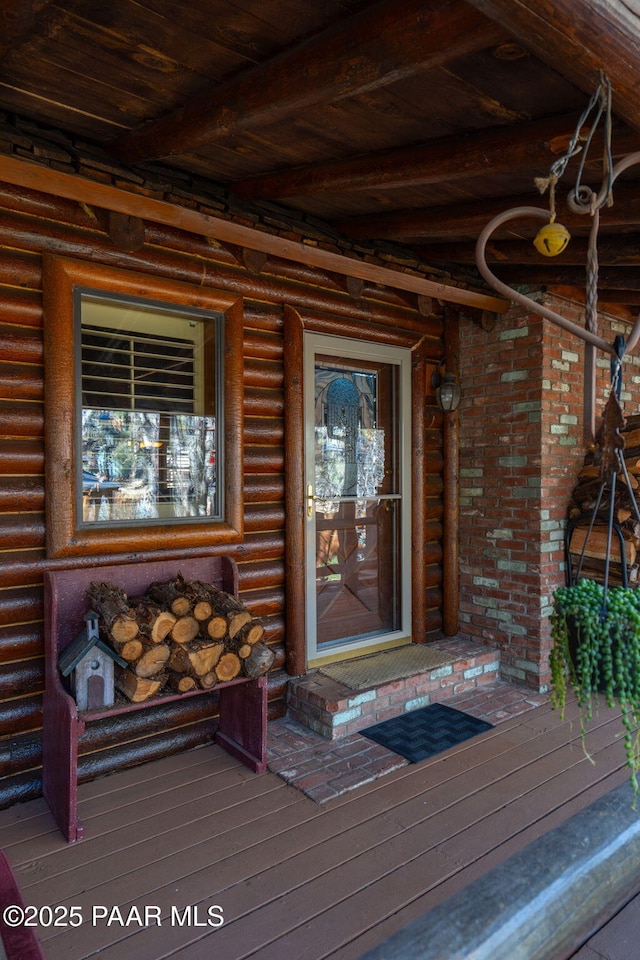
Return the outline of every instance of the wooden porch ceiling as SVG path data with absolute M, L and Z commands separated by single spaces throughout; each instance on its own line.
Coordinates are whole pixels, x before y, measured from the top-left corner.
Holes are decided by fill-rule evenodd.
M 326 0 L 318 4 L 293 0 L 185 0 L 177 17 L 174 0 L 0 0 L 0 110 L 102 145 L 114 160 L 145 169 L 186 171 L 224 185 L 247 202 L 275 204 L 321 220 L 358 242 L 394 241 L 440 269 L 475 280 L 474 243 L 483 226 L 497 213 L 514 206 L 548 206 L 533 184 L 564 151 L 603 69 L 612 81 L 614 114 L 613 151 L 615 158 L 640 149 L 640 16 L 622 0 L 398 0 Z M 582 288 L 589 219 L 567 212 L 563 201 L 574 180 L 578 159 L 572 160 L 558 190 L 558 214 L 576 238 L 559 261 L 542 258 L 529 243 L 541 222 L 513 221 L 492 239 L 488 252 L 502 278 L 513 283 Z M 601 300 L 634 310 L 640 303 L 637 275 L 640 244 L 640 170 L 632 169 L 617 183 L 614 205 L 602 212 Z M 584 179 L 597 189 L 601 181 L 601 153 L 593 146 Z

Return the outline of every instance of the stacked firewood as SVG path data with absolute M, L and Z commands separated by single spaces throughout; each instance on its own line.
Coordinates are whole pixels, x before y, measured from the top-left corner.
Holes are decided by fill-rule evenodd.
M 583 551 L 581 575 L 603 582 L 606 562 L 612 485 L 609 476 L 603 490 L 592 531 L 588 534 L 588 526 L 596 508 L 597 500 L 602 484 L 602 451 L 599 445 L 587 454 L 569 505 L 568 518 L 579 522 L 571 536 L 570 551 L 574 576 Z M 622 452 L 629 482 L 621 468 L 616 475 L 613 509 L 613 519 L 619 526 L 623 539 L 622 551 L 617 533 L 613 533 L 609 555 L 609 584 L 621 584 L 623 564 L 626 568 L 629 585 L 637 585 L 640 581 L 640 525 L 635 504 L 640 503 L 640 416 L 628 417 L 619 432 L 624 442 Z
M 179 693 L 208 689 L 241 676 L 255 678 L 268 672 L 274 660 L 274 653 L 263 641 L 264 627 L 237 598 L 202 581 L 187 581 L 180 574 L 175 580 L 152 583 L 143 597 L 128 597 L 124 590 L 108 582 L 93 582 L 87 592 L 93 610 L 99 615 L 101 636 L 127 663 L 126 667 L 116 667 L 116 686 L 131 702 L 142 702 L 158 694 L 166 687 Z

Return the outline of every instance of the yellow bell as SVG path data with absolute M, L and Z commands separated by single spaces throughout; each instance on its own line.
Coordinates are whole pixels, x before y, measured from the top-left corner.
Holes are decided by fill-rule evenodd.
M 563 252 L 570 240 L 570 235 L 566 227 L 561 224 L 554 222 L 550 222 L 540 229 L 533 242 L 536 250 L 544 256 L 553 257 Z

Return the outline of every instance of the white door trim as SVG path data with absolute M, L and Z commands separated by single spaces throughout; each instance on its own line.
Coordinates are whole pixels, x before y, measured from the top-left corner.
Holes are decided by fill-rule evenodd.
M 304 492 L 314 485 L 315 443 L 314 427 L 315 383 L 315 354 L 396 364 L 400 371 L 400 422 L 399 449 L 401 476 L 400 491 L 402 500 L 401 543 L 400 555 L 401 569 L 401 625 L 399 629 L 389 633 L 332 644 L 330 650 L 318 650 L 316 631 L 316 601 L 315 510 L 310 517 L 305 505 L 305 578 L 307 655 L 309 667 L 330 660 L 336 660 L 366 652 L 368 648 L 390 646 L 411 641 L 411 528 L 411 380 L 412 352 L 408 348 L 304 331 L 304 414 L 305 436 L 304 467 Z

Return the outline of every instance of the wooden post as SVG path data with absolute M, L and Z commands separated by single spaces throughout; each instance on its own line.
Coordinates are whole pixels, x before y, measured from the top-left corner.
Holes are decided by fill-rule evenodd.
M 453 636 L 458 633 L 459 621 L 459 410 L 444 414 L 443 426 L 444 463 L 443 476 L 443 631 L 446 636 Z M 448 308 L 445 312 L 444 341 L 446 371 L 459 377 L 459 312 Z
M 427 625 L 426 621 L 425 530 L 425 507 L 426 493 L 425 470 L 425 413 L 426 371 L 424 343 L 422 339 L 414 349 L 412 359 L 412 374 L 411 395 L 412 417 L 411 440 L 412 445 L 411 458 L 411 496 L 412 510 L 411 543 L 412 623 L 412 637 L 414 642 L 422 643 L 426 642 Z
M 297 311 L 285 304 L 284 311 L 284 336 L 286 347 L 284 353 L 284 409 L 285 431 L 284 447 L 285 463 L 285 518 L 286 660 L 286 671 L 294 676 L 305 674 L 306 668 L 305 575 L 304 538 L 304 433 L 303 378 L 303 322 Z

